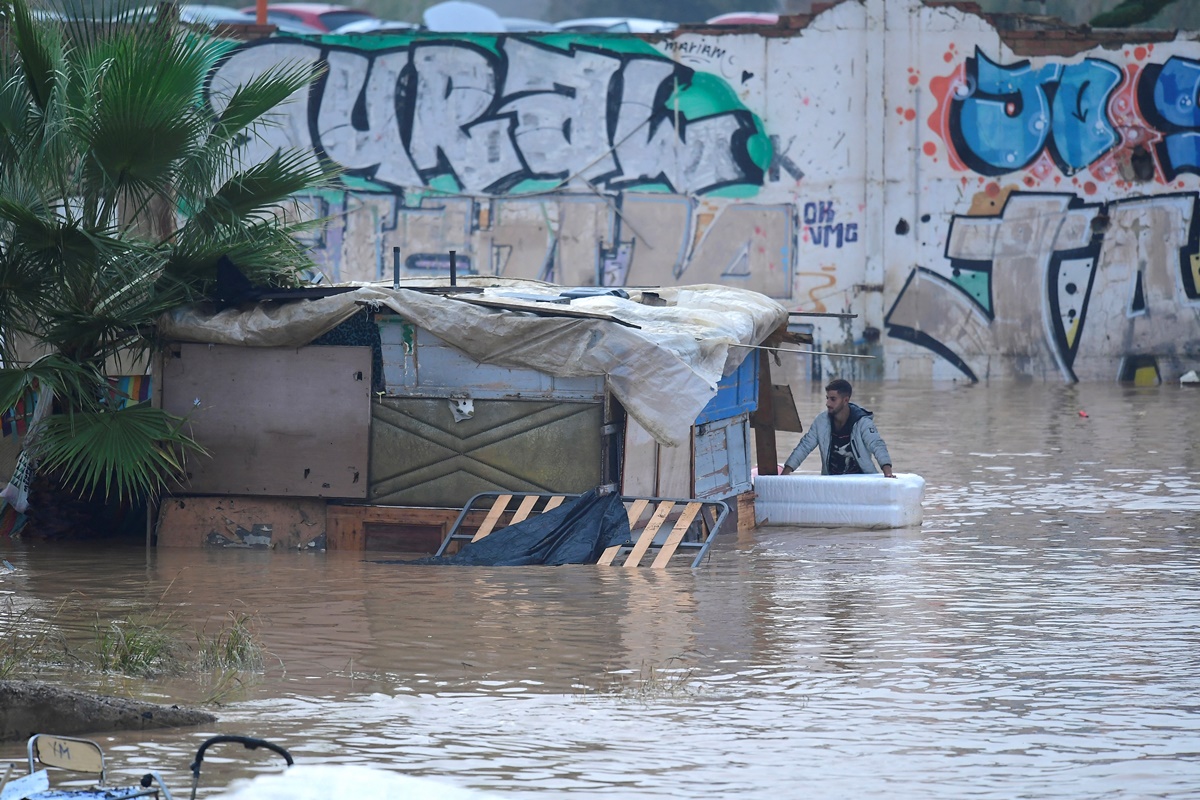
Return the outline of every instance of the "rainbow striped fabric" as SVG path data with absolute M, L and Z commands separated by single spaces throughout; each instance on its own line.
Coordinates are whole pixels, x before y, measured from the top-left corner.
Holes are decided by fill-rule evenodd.
M 107 402 L 118 410 L 132 404 L 144 402 L 150 399 L 152 386 L 152 377 L 148 375 L 134 375 L 130 376 L 111 376 L 107 379 L 111 388 Z M 37 392 L 25 394 L 12 408 L 0 413 L 0 434 L 6 437 L 12 435 L 22 437 L 27 433 L 29 422 L 36 406 Z

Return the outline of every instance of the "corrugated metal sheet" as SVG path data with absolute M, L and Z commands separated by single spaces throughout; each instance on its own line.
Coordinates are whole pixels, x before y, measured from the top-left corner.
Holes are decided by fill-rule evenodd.
M 461 506 L 477 492 L 499 490 L 534 492 L 582 493 L 601 483 L 603 404 L 473 399 L 474 416 L 456 423 L 449 399 L 384 397 L 372 403 L 371 451 L 368 498 L 374 503 L 400 505 Z

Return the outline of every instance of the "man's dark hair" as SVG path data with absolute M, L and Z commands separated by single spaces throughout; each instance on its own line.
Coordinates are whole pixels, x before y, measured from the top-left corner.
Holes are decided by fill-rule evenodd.
M 852 386 L 846 379 L 835 379 L 828 384 L 825 388 L 827 392 L 832 391 L 844 396 L 848 397 L 852 396 Z

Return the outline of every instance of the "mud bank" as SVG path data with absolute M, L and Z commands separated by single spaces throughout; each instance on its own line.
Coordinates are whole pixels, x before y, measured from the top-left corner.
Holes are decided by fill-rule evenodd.
M 193 726 L 215 722 L 216 716 L 200 710 L 153 704 L 109 696 L 93 695 L 38 682 L 16 681 L 0 681 L 0 741 L 20 741 L 36 733 L 74 734 L 105 731 L 150 729 Z

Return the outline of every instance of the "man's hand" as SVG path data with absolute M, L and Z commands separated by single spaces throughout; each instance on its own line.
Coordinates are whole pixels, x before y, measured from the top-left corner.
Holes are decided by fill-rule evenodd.
M 892 469 L 892 465 L 888 464 L 889 465 L 882 465 L 882 471 L 885 477 L 890 478 L 894 478 L 896 477 Z
M 781 475 L 786 475 L 790 474 L 794 471 L 791 467 L 784 465 L 780 472 Z

